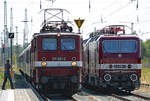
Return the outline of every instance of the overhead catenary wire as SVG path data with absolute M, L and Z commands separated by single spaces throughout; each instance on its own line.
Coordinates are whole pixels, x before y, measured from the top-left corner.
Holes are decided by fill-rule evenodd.
M 103 16 L 101 14 L 101 18 L 100 21 L 96 22 L 92 23 L 94 24 L 99 23 L 102 22 L 100 23 L 107 22 L 105 19 L 110 17 L 124 9 L 128 7 L 129 5 L 130 7 L 130 4 L 134 3 L 132 2 L 133 1 L 129 2 L 124 5 L 120 7 L 108 14 L 109 15 Z M 115 2 L 119 0 L 115 0 L 115 1 L 108 5 L 110 6 L 103 8 L 103 11 L 107 9 L 111 9 L 109 8 L 115 4 L 118 4 Z M 132 12 L 131 14 L 133 14 Z
M 111 9 L 109 8 L 117 4 L 116 2 L 119 0 L 114 0 L 114 1 L 104 8 L 102 9 L 104 10 Z
M 120 12 L 121 10 L 128 7 L 132 2 L 129 2 L 126 4 L 122 7 L 122 6 L 117 9 L 114 11 L 110 13 L 106 16 L 103 18 L 107 18 L 115 14 L 116 13 Z

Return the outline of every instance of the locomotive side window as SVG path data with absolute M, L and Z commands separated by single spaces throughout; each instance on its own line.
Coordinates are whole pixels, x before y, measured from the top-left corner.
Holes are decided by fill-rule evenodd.
M 57 49 L 57 39 L 55 38 L 43 38 L 42 41 L 42 48 L 44 51 L 55 50 Z
M 137 51 L 137 41 L 135 40 L 104 40 L 102 44 L 103 46 L 103 52 L 106 53 L 133 53 Z
M 73 38 L 61 38 L 61 50 L 75 50 L 75 39 Z

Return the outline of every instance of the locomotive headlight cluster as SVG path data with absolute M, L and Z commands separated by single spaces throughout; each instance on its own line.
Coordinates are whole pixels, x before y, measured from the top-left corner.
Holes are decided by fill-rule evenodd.
M 47 64 L 44 60 L 41 64 L 44 68 Z
M 60 37 L 60 33 L 57 33 L 57 36 Z
M 136 74 L 132 74 L 131 73 L 130 78 L 132 81 L 137 81 L 138 79 L 138 78 Z
M 76 66 L 77 64 L 74 60 L 72 63 L 72 66 Z
M 104 80 L 108 82 L 109 81 L 111 80 L 111 75 L 109 74 L 105 74 L 104 76 Z

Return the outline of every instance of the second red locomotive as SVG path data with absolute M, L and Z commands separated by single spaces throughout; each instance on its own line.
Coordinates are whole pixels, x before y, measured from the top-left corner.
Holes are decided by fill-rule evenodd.
M 135 35 L 129 35 L 125 34 L 125 30 L 123 25 L 111 25 L 97 32 L 91 34 L 91 37 L 83 42 L 84 52 L 84 65 L 82 71 L 83 77 L 82 75 L 83 84 L 88 84 L 92 86 L 108 88 L 112 88 L 124 90 L 129 92 L 134 90 L 140 87 L 141 67 L 141 54 L 140 39 Z

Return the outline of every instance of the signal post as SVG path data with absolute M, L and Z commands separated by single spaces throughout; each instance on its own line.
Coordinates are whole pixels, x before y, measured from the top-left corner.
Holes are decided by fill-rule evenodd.
M 9 33 L 9 37 L 11 41 L 11 66 L 12 64 L 12 40 L 14 37 L 14 33 Z
M 78 28 L 78 33 L 80 33 L 80 29 L 84 21 L 84 19 L 82 19 L 78 18 L 80 19 L 74 19 L 74 21 L 76 24 Z

